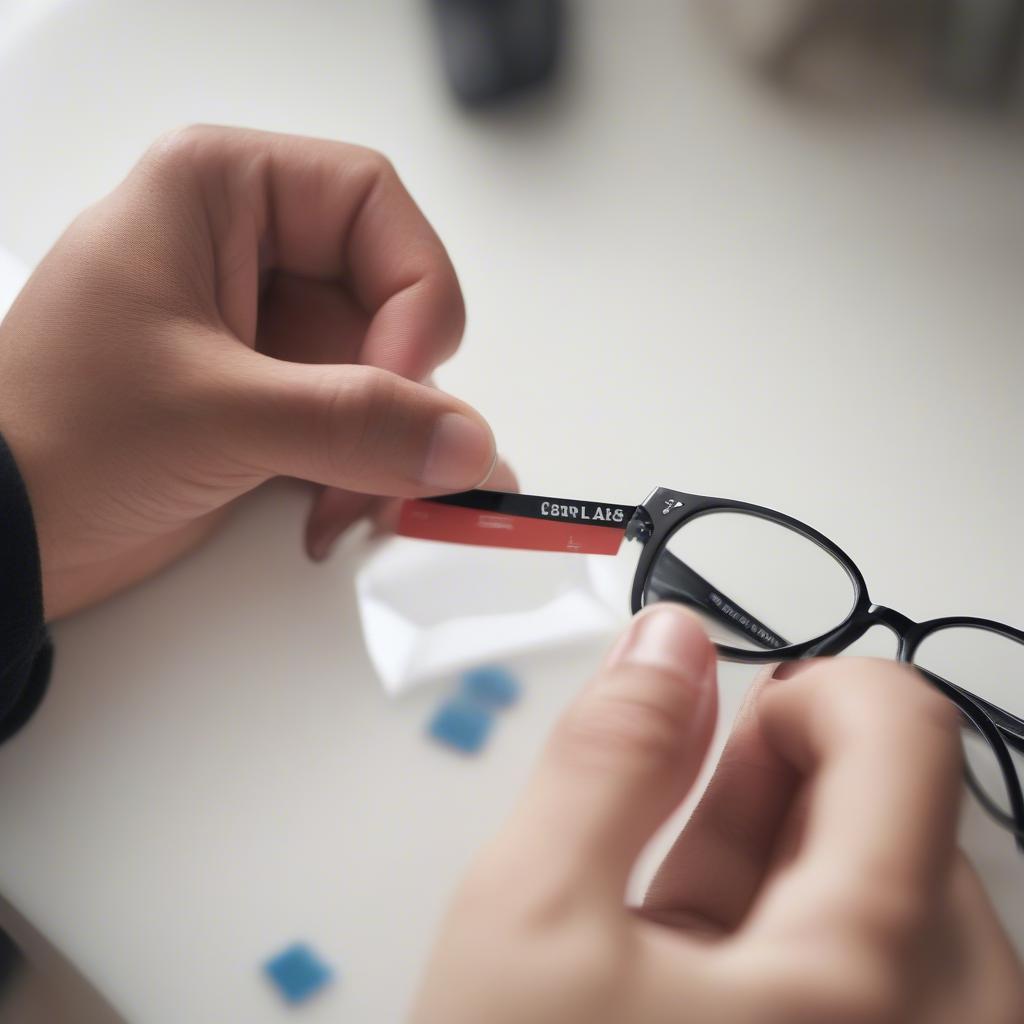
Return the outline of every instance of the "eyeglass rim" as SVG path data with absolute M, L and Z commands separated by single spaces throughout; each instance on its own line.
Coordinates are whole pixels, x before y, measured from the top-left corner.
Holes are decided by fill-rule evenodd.
M 809 640 L 780 648 L 753 651 L 716 642 L 717 653 L 724 660 L 750 664 L 768 664 L 778 661 L 798 660 L 804 657 L 838 653 L 848 647 L 874 625 L 885 625 L 898 637 L 897 661 L 911 664 L 918 647 L 930 634 L 955 626 L 979 628 L 1024 644 L 1024 631 L 997 620 L 971 616 L 948 616 L 917 622 L 894 610 L 873 604 L 863 574 L 850 556 L 832 540 L 809 525 L 777 510 L 750 503 L 658 487 L 637 508 L 651 534 L 646 538 L 635 572 L 631 592 L 631 610 L 635 614 L 643 608 L 651 570 L 673 534 L 684 524 L 709 513 L 730 511 L 753 516 L 785 527 L 803 536 L 831 555 L 846 573 L 853 586 L 855 600 L 845 618 L 836 626 Z M 955 687 L 984 711 L 1015 748 L 1024 752 L 1024 719 L 960 687 Z M 662 513 L 662 508 L 669 502 L 682 504 Z
M 807 524 L 769 507 L 658 487 L 637 508 L 634 520 L 642 519 L 636 533 L 647 532 L 631 590 L 631 606 L 634 614 L 643 608 L 651 570 L 673 534 L 686 523 L 709 513 L 733 511 L 779 524 L 807 538 L 832 556 L 847 574 L 854 588 L 854 602 L 847 616 L 837 627 L 807 642 L 763 651 L 753 651 L 716 643 L 718 654 L 725 660 L 755 664 L 797 660 L 807 655 L 840 653 L 876 623 L 887 627 L 898 637 L 897 661 L 913 665 L 957 707 L 967 724 L 984 738 L 999 763 L 1011 809 L 1010 814 L 993 815 L 994 819 L 1014 834 L 1018 849 L 1024 853 L 1024 793 L 1005 741 L 1024 752 L 1024 720 L 915 664 L 912 659 L 921 643 L 929 636 L 945 629 L 959 627 L 981 628 L 1024 644 L 1024 631 L 995 620 L 969 616 L 948 616 L 917 623 L 895 610 L 872 604 L 862 572 L 846 552 L 830 539 Z M 979 802 L 991 814 L 987 796 Z
M 716 643 L 720 655 L 728 660 L 756 664 L 769 663 L 780 660 L 779 654 L 785 653 L 785 660 L 795 660 L 808 654 L 869 608 L 870 602 L 864 577 L 852 559 L 832 540 L 809 525 L 774 509 L 737 500 L 720 498 L 658 487 L 637 507 L 637 515 L 643 515 L 650 531 L 636 568 L 631 593 L 631 612 L 636 615 L 644 606 L 648 580 L 652 568 L 671 537 L 683 524 L 706 514 L 717 512 L 738 512 L 776 523 L 804 536 L 831 555 L 843 569 L 852 582 L 854 590 L 854 604 L 840 626 L 810 640 L 782 648 L 761 651 L 749 650 Z M 680 502 L 681 507 L 662 510 L 661 505 Z

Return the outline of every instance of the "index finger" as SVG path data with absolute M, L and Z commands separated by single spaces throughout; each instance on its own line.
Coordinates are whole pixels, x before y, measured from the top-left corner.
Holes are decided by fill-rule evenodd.
M 900 939 L 927 919 L 929 908 L 939 905 L 939 892 L 954 857 L 962 759 L 955 709 L 911 669 L 889 662 L 841 657 L 812 663 L 793 677 L 768 684 L 762 696 L 760 714 L 764 738 L 802 776 L 801 816 L 792 834 L 790 856 L 769 881 L 749 922 L 751 929 L 784 927 L 789 931 L 802 920 L 830 918 L 847 930 L 860 927 L 876 938 Z
M 243 338 L 255 334 L 255 300 L 261 273 L 271 268 L 318 280 L 344 282 L 371 319 L 359 360 L 420 381 L 458 347 L 464 324 L 464 309 L 458 281 L 444 246 L 386 158 L 372 150 L 339 142 L 232 128 L 201 126 L 181 130 L 154 148 L 159 158 L 187 162 L 218 212 L 213 214 L 219 299 L 225 322 Z

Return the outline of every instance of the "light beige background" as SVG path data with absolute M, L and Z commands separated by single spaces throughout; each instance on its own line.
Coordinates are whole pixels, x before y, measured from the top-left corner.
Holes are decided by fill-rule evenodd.
M 449 246 L 465 288 L 470 320 L 464 348 L 439 381 L 485 410 L 527 489 L 634 503 L 657 483 L 776 505 L 832 534 L 861 564 L 875 597 L 919 619 L 951 612 L 1024 619 L 1020 522 L 1024 436 L 1021 269 L 1024 264 L 1024 154 L 1017 125 L 914 103 L 839 106 L 782 99 L 757 83 L 688 4 L 575 3 L 564 78 L 555 95 L 489 115 L 463 116 L 445 94 L 424 4 L 408 0 L 346 2 L 8 3 L 0 51 L 0 244 L 32 264 L 77 210 L 115 183 L 156 133 L 189 120 L 229 122 L 354 140 L 387 151 Z M 290 1020 L 258 974 L 258 964 L 292 938 L 306 938 L 342 970 L 340 985 L 303 1011 L 307 1020 L 398 1020 L 446 897 L 467 857 L 505 812 L 548 725 L 601 652 L 591 649 L 519 664 L 528 692 L 478 763 L 464 763 L 420 738 L 435 693 L 391 705 L 371 676 L 353 615 L 351 582 L 358 544 L 316 569 L 300 556 L 301 489 L 278 486 L 249 501 L 228 533 L 163 578 L 56 629 L 59 656 L 51 694 L 32 726 L 0 752 L 0 891 L 44 949 L 58 954 L 130 1021 Z M 1008 841 L 971 810 L 965 838 L 1019 942 L 1024 942 L 1021 866 Z M 749 674 L 730 667 L 722 672 L 726 718 L 736 708 Z

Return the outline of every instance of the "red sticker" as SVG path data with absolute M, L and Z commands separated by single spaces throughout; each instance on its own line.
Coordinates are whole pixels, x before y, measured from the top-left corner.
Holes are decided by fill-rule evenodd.
M 421 500 L 407 500 L 402 505 L 397 533 L 406 537 L 484 546 L 594 554 L 616 555 L 626 530 L 588 524 L 510 515 Z

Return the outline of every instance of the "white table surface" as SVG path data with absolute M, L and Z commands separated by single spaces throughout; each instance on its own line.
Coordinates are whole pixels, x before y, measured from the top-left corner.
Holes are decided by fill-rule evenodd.
M 1024 147 L 1014 124 L 906 103 L 862 109 L 785 101 L 755 83 L 684 3 L 576 3 L 565 76 L 556 94 L 491 115 L 463 116 L 445 95 L 424 5 L 415 2 L 6 2 L 0 20 L 0 244 L 32 264 L 76 211 L 114 184 L 158 132 L 192 120 L 227 122 L 355 140 L 387 151 L 449 246 L 470 308 L 466 345 L 439 381 L 485 411 L 528 490 L 635 503 L 656 483 L 748 499 L 792 512 L 833 536 L 860 562 L 875 598 L 920 619 L 949 612 L 1024 619 L 1024 564 L 1019 543 L 1024 430 L 1021 268 L 1024 264 Z M 436 691 L 389 702 L 372 676 L 353 613 L 352 576 L 362 548 L 355 541 L 315 568 L 300 553 L 303 489 L 278 485 L 245 503 L 229 531 L 161 578 L 56 628 L 58 658 L 51 693 L 33 723 L 0 751 L 0 888 L 10 921 L 132 1022 L 291 1020 L 259 974 L 259 963 L 293 938 L 305 939 L 341 970 L 340 984 L 301 1010 L 305 1020 L 398 1021 L 442 907 L 466 859 L 505 813 L 550 722 L 600 655 L 596 647 L 518 662 L 528 692 L 479 761 L 464 762 L 421 738 Z M 964 838 L 1018 942 L 1024 946 L 1021 868 L 1008 840 L 969 808 Z M 750 673 L 723 669 L 725 719 L 734 711 Z

